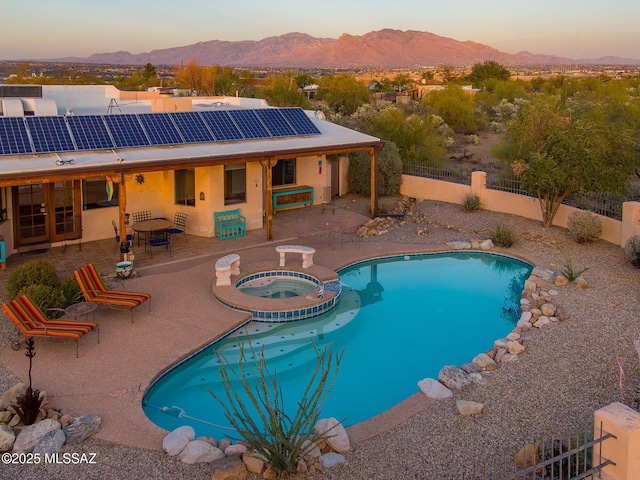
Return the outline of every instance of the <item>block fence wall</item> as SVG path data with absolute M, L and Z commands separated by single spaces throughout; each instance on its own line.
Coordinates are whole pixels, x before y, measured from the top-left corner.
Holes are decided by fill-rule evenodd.
M 425 200 L 432 200 L 458 204 L 462 204 L 466 195 L 473 194 L 477 195 L 482 203 L 482 208 L 486 210 L 516 215 L 527 218 L 542 221 L 542 212 L 537 199 L 523 195 L 489 189 L 486 186 L 486 172 L 477 171 L 472 173 L 471 185 L 465 185 L 427 178 L 406 175 L 402 175 L 402 181 L 400 191 L 402 195 Z M 622 210 L 622 222 L 598 214 L 604 228 L 600 238 L 623 248 L 628 238 L 634 235 L 640 235 L 640 202 L 624 202 Z M 553 221 L 553 225 L 566 228 L 569 215 L 578 208 L 561 205 Z

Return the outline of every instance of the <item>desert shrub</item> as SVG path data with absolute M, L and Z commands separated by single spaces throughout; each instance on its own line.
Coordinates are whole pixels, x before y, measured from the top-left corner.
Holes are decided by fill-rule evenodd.
M 636 235 L 629 237 L 625 244 L 624 250 L 626 255 L 634 266 L 640 268 L 640 236 Z
M 510 226 L 503 223 L 499 223 L 490 229 L 490 237 L 493 243 L 498 246 L 507 247 L 511 247 L 515 242 L 515 232 Z
M 466 194 L 463 198 L 463 202 L 462 204 L 465 212 L 470 213 L 479 210 L 482 206 L 479 195 L 473 194 Z
M 30 285 L 20 290 L 19 295 L 27 295 L 35 305 L 39 306 L 49 318 L 53 318 L 57 317 L 57 312 L 47 312 L 47 309 L 54 308 L 62 308 L 64 305 L 64 298 L 60 289 L 46 285 Z
M 598 239 L 602 232 L 602 223 L 599 217 L 592 213 L 587 211 L 576 210 L 569 215 L 567 224 L 570 235 L 579 243 L 587 243 L 592 242 Z
M 14 299 L 17 297 L 21 290 L 30 285 L 44 285 L 57 288 L 59 284 L 55 267 L 49 262 L 45 260 L 31 260 L 15 269 L 8 278 L 7 290 L 11 298 Z
M 378 195 L 383 196 L 392 196 L 399 193 L 403 167 L 401 158 L 397 146 L 392 142 L 386 142 L 377 159 L 377 183 Z M 350 155 L 348 178 L 350 190 L 351 192 L 369 196 L 371 192 L 371 181 L 370 156 L 365 152 L 356 152 Z
M 64 280 L 61 285 L 62 295 L 63 293 L 65 305 L 70 305 L 78 302 L 83 300 L 83 295 L 79 285 L 74 275 L 71 275 Z

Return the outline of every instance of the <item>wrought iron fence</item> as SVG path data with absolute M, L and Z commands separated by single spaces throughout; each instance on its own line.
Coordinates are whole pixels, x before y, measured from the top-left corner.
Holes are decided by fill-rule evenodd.
M 495 178 L 487 177 L 487 182 L 486 187 L 489 189 L 530 196 L 527 191 L 523 188 L 520 180 L 516 178 Z
M 457 171 L 430 166 L 417 164 L 404 164 L 403 169 L 403 174 L 407 175 L 446 181 L 459 184 L 467 185 L 471 185 L 471 175 L 469 172 Z
M 601 423 L 598 438 L 593 439 L 593 433 L 569 433 L 559 436 L 553 436 L 549 439 L 544 438 L 530 443 L 521 449 L 513 453 L 512 457 L 503 460 L 498 464 L 494 463 L 490 465 L 485 463 L 480 466 L 475 465 L 472 473 L 464 473 L 461 480 L 574 480 L 599 478 L 601 470 L 608 465 L 614 464 L 611 460 L 603 458 L 601 445 L 604 440 L 617 438 L 612 434 L 603 432 Z

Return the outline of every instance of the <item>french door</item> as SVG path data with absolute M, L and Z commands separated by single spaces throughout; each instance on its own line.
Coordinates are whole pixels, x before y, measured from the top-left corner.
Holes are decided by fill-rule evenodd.
M 18 186 L 12 187 L 13 203 L 14 231 L 17 247 L 46 243 L 50 243 L 81 238 L 81 196 L 80 181 L 70 180 L 50 183 Z

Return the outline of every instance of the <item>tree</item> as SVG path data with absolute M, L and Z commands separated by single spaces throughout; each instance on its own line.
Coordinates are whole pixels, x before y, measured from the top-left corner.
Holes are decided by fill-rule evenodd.
M 444 119 L 447 124 L 457 132 L 474 133 L 478 127 L 478 120 L 476 116 L 476 108 L 474 96 L 471 92 L 467 92 L 456 86 L 450 85 L 445 88 L 446 89 L 433 91 L 428 94 L 423 101 L 427 107 L 431 107 L 434 113 Z
M 269 78 L 262 90 L 263 95 L 270 105 L 281 107 L 294 106 L 298 106 L 304 108 L 309 108 L 310 106 L 308 101 L 299 88 L 295 78 L 291 75 L 289 76 L 279 76 Z
M 340 74 L 336 75 L 327 75 L 320 78 L 318 82 L 318 99 L 325 101 L 331 109 L 335 112 L 347 115 L 351 115 L 362 105 L 369 102 L 371 97 L 370 93 L 366 85 L 357 80 L 355 76 L 347 74 Z
M 157 78 L 157 73 L 156 69 L 151 63 L 147 63 L 144 67 L 142 74 L 144 80 L 148 82 L 156 78 Z
M 478 63 L 474 64 L 470 73 L 467 78 L 475 87 L 482 87 L 484 83 L 491 79 L 500 80 L 508 80 L 510 77 L 510 72 L 507 68 L 492 60 L 488 60 L 482 63 Z
M 186 65 L 180 65 L 177 70 L 174 80 L 179 87 L 188 91 L 190 96 L 200 94 L 204 88 L 205 82 L 203 68 L 198 65 L 195 59 L 190 59 Z
M 515 147 L 516 157 L 513 168 L 527 192 L 538 199 L 541 207 L 544 227 L 551 226 L 559 207 L 567 196 L 600 192 L 624 193 L 628 187 L 628 178 L 636 161 L 634 150 L 635 144 L 632 129 L 613 128 L 604 117 L 591 116 L 571 118 L 555 106 L 556 99 L 539 97 L 523 107 L 517 118 L 510 123 L 508 132 Z
M 400 187 L 402 175 L 403 165 L 399 150 L 393 142 L 386 142 L 376 160 L 377 168 L 377 172 L 376 181 L 378 194 L 382 196 L 389 196 L 398 194 Z M 360 194 L 364 196 L 369 196 L 371 189 L 371 166 L 369 154 L 362 151 L 351 153 L 350 155 L 348 177 L 349 185 L 352 192 Z

